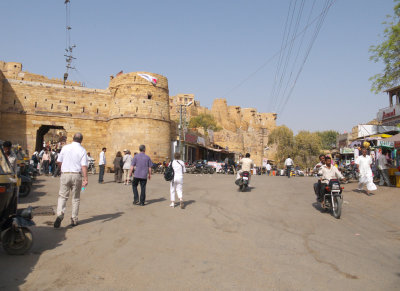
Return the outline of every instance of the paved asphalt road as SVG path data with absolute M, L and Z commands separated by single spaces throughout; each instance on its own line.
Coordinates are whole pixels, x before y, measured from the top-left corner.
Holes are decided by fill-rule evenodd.
M 400 290 L 400 189 L 380 187 L 373 197 L 353 192 L 356 183 L 345 185 L 343 216 L 339 221 L 327 213 L 320 213 L 311 187 L 315 178 L 253 177 L 251 192 L 243 193 L 238 192 L 232 176 L 218 175 L 185 175 L 184 196 L 186 204 L 185 210 L 169 208 L 169 186 L 160 175 L 155 175 L 148 185 L 148 203 L 145 207 L 133 206 L 131 187 L 113 183 L 111 174 L 106 174 L 106 184 L 99 185 L 96 181 L 97 176 L 90 177 L 90 184 L 81 198 L 80 225 L 75 228 L 68 227 L 71 205 L 69 200 L 66 218 L 60 229 L 55 230 L 52 226 L 55 216 L 35 216 L 37 226 L 33 228 L 35 242 L 31 252 L 24 256 L 8 256 L 0 249 L 0 289 L 11 290 L 253 290 Z M 59 179 L 40 177 L 35 187 L 35 192 L 22 200 L 22 206 L 56 206 Z

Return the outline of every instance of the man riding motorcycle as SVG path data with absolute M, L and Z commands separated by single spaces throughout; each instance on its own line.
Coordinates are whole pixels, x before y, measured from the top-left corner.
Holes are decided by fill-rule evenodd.
M 242 158 L 239 162 L 239 163 L 241 166 L 241 170 L 242 172 L 246 171 L 249 172 L 249 182 L 250 184 L 251 176 L 251 170 L 254 166 L 254 162 L 250 159 L 250 154 L 248 153 L 246 153 L 245 158 Z M 241 174 L 239 173 L 238 173 L 239 175 Z
M 320 170 L 323 165 L 325 165 L 325 156 L 324 154 L 320 154 L 319 157 L 320 162 L 318 164 L 317 163 L 313 169 L 313 173 L 319 173 Z M 320 178 L 317 183 L 314 183 L 314 190 L 317 197 L 319 197 L 321 181 L 320 182 Z
M 343 176 L 337 168 L 331 164 L 331 157 L 327 156 L 325 158 L 325 165 L 320 167 L 321 181 L 320 185 L 318 201 L 322 203 L 323 203 L 324 199 L 323 198 L 325 194 L 325 189 L 331 179 L 340 179 L 345 180 L 344 176 Z

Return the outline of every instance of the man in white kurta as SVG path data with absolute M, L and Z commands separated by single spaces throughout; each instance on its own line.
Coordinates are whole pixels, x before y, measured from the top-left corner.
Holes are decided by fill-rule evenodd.
M 367 149 L 363 148 L 362 151 L 362 155 L 359 156 L 355 162 L 357 166 L 359 173 L 359 181 L 358 188 L 357 190 L 361 191 L 364 186 L 366 186 L 369 192 L 377 189 L 373 181 L 372 168 L 371 170 L 372 161 L 371 157 L 367 154 Z

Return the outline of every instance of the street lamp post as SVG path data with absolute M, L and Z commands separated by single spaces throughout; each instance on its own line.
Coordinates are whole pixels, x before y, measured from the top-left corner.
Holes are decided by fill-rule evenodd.
M 180 104 L 180 112 L 179 131 L 179 151 L 181 155 L 183 161 L 185 161 L 186 156 L 185 143 L 185 135 L 183 121 L 183 107 L 185 107 L 185 111 L 184 120 L 186 124 L 186 107 L 190 107 L 188 106 L 192 105 L 193 101 L 192 101 L 187 104 Z M 183 135 L 183 139 L 182 140 L 182 135 Z M 182 133 L 183 130 L 183 134 Z

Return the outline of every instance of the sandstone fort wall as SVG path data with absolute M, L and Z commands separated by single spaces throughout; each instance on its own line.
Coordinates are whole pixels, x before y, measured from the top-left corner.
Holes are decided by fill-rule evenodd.
M 74 132 L 82 132 L 84 136 L 83 145 L 93 156 L 97 160 L 102 147 L 108 147 L 106 156 L 109 167 L 115 156 L 116 152 L 128 148 L 133 152 L 137 152 L 140 144 L 146 144 L 148 153 L 155 162 L 165 160 L 170 154 L 169 94 L 167 78 L 160 75 L 149 73 L 158 79 L 157 85 L 153 85 L 135 73 L 123 74 L 112 79 L 108 90 L 83 88 L 78 82 L 68 82 L 64 85 L 60 79 L 49 79 L 43 76 L 22 72 L 22 65 L 18 63 L 8 63 L 0 62 L 0 100 L 1 104 L 0 117 L 0 139 L 4 140 L 8 139 L 21 145 L 31 153 L 35 150 L 37 131 L 43 126 L 63 127 L 67 132 L 67 141 L 71 143 Z

